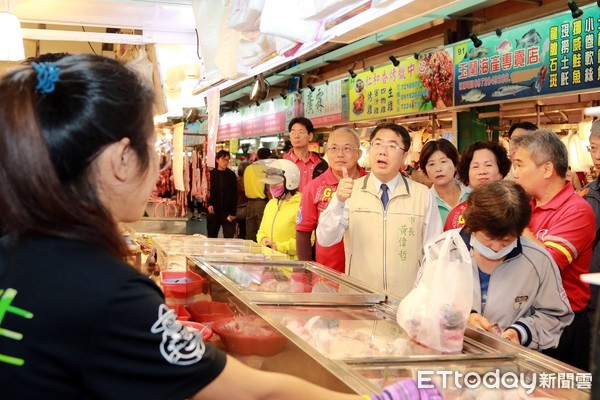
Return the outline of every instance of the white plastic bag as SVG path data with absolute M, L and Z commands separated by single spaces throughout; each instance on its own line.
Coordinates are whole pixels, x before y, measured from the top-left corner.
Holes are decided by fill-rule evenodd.
M 468 249 L 459 234 L 459 230 L 448 231 L 440 247 L 440 240 L 431 242 L 425 245 L 425 258 L 421 277 L 416 286 L 400 303 L 397 314 L 397 321 L 413 340 L 431 348 L 448 353 L 458 352 L 462 350 L 464 334 L 468 317 L 472 308 L 473 288 L 473 280 L 471 258 Z

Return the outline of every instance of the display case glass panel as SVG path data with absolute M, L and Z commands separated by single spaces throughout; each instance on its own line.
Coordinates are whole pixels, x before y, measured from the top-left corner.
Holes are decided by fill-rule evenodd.
M 199 268 L 214 274 L 252 300 L 260 303 L 329 304 L 371 304 L 383 301 L 386 296 L 363 287 L 345 275 L 304 262 L 283 262 L 266 260 L 262 262 L 244 261 L 233 259 L 226 260 L 196 256 L 191 258 Z

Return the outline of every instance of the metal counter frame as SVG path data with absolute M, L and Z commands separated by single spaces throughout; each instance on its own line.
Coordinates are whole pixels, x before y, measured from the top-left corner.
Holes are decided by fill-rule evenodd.
M 403 370 L 407 374 L 413 374 L 420 368 L 468 368 L 469 364 L 492 368 L 498 364 L 530 374 L 553 373 L 578 374 L 584 372 L 540 353 L 515 344 L 491 334 L 468 327 L 465 333 L 463 352 L 459 354 L 443 354 L 356 358 L 348 359 L 334 359 L 327 357 L 288 328 L 266 308 L 271 307 L 313 307 L 317 310 L 323 307 L 355 307 L 359 310 L 365 307 L 375 307 L 388 319 L 395 321 L 395 312 L 399 299 L 371 288 L 347 276 L 325 268 L 313 262 L 289 261 L 248 261 L 215 259 L 199 256 L 187 257 L 187 268 L 201 275 L 210 281 L 216 296 L 223 296 L 216 301 L 232 301 L 238 303 L 238 311 L 244 314 L 254 314 L 263 319 L 283 334 L 288 340 L 291 346 L 303 353 L 316 363 L 314 367 L 323 368 L 354 392 L 361 394 L 380 392 L 381 387 L 364 376 L 361 372 L 370 371 L 377 373 L 393 370 Z M 336 282 L 354 293 L 315 294 L 311 293 L 273 293 L 244 290 L 227 276 L 215 267 L 224 264 L 232 266 L 255 266 L 291 268 L 317 274 L 325 279 Z M 590 390 L 561 390 L 550 393 L 541 392 L 554 398 L 589 399 Z

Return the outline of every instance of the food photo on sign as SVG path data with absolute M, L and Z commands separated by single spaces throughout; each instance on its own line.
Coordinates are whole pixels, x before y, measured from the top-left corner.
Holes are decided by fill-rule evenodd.
M 426 91 L 423 97 L 422 110 L 427 110 L 435 108 L 439 109 L 452 106 L 453 84 L 453 71 L 454 69 L 452 55 L 445 49 L 441 49 L 432 52 L 419 55 L 418 72 L 422 86 Z
M 353 101 L 352 105 L 352 109 L 353 113 L 357 115 L 363 113 L 365 104 L 365 98 L 363 93 L 365 84 L 363 79 L 357 79 L 354 84 L 354 90 L 359 96 Z
M 432 52 L 420 54 L 418 59 L 412 56 L 398 61 L 397 65 L 386 65 L 369 68 L 362 72 L 356 73 L 348 80 L 349 108 L 349 121 L 356 121 L 377 118 L 392 117 L 397 115 L 415 113 L 428 110 L 447 108 L 453 106 L 453 84 L 454 66 L 452 49 L 440 49 Z

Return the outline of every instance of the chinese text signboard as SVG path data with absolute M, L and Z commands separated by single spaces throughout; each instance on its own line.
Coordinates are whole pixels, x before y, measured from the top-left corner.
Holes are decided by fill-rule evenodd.
M 321 85 L 316 85 L 314 92 L 305 88 L 302 93 L 304 108 L 304 116 L 310 119 L 315 127 L 346 122 L 342 114 L 342 80 L 337 80 Z
M 570 12 L 566 11 L 545 20 L 504 30 L 500 36 L 493 34 L 481 36 L 482 46 L 476 49 L 471 41 L 459 44 L 454 47 L 455 57 L 455 89 L 454 100 L 456 105 L 489 102 L 582 90 L 597 87 L 599 81 L 598 58 L 598 42 L 600 38 L 600 11 L 597 6 L 583 8 L 585 14 L 578 19 L 573 19 Z
M 280 133 L 286 131 L 286 113 L 285 102 L 281 99 L 273 99 L 273 101 L 265 101 L 258 106 L 253 105 L 242 108 L 237 112 L 230 112 L 225 114 L 220 120 L 218 135 L 218 140 L 221 141 L 244 137 L 255 137 Z
M 349 80 L 349 96 L 350 120 L 355 121 L 389 117 L 401 114 L 417 113 L 428 110 L 444 108 L 452 106 L 453 67 L 452 51 L 441 49 L 433 52 L 421 55 L 417 61 L 414 56 L 400 61 L 399 66 L 387 65 L 359 73 L 356 77 Z
M 274 99 L 271 101 L 265 101 L 258 106 L 250 106 L 246 107 L 241 110 L 242 118 L 242 131 L 241 137 L 255 137 L 280 133 L 286 131 L 286 124 L 285 103 L 283 99 Z
M 237 112 L 230 112 L 223 115 L 220 120 L 218 134 L 218 140 L 221 141 L 232 139 L 240 137 L 241 133 L 242 121 L 241 113 Z

